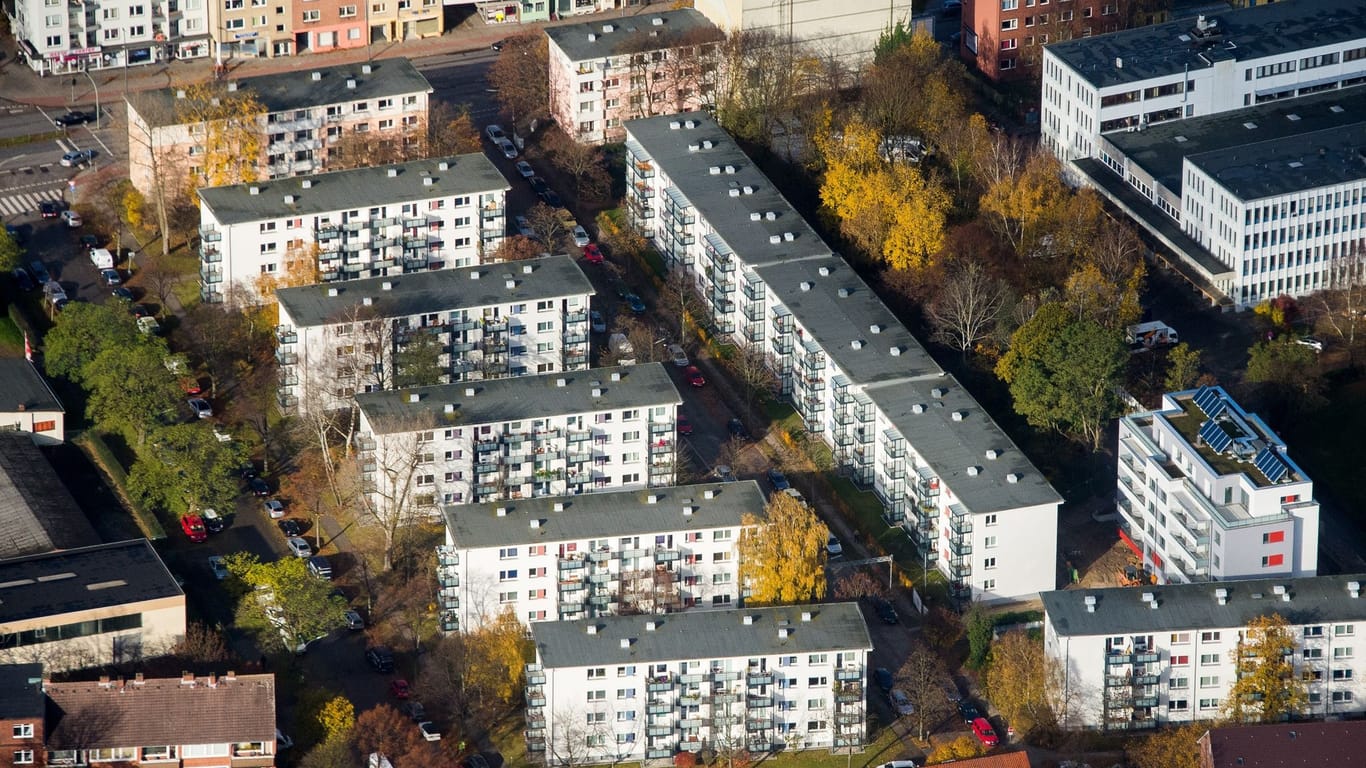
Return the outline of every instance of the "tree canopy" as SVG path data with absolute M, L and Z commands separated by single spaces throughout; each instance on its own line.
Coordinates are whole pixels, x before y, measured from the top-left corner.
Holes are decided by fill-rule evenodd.
M 264 563 L 251 553 L 239 552 L 226 556 L 225 561 L 230 574 L 240 580 L 249 588 L 240 600 L 237 609 L 238 625 L 256 633 L 259 643 L 264 647 L 294 651 L 296 645 L 307 643 L 345 625 L 346 599 L 334 593 L 331 582 L 314 576 L 308 572 L 304 558 L 289 557 Z
M 6 228 L 0 228 L 0 273 L 8 273 L 22 265 L 24 251 L 22 247 Z
M 236 472 L 246 461 L 247 454 L 239 441 L 219 441 L 207 424 L 196 422 L 162 427 L 152 432 L 153 447 L 137 459 L 129 472 L 128 486 L 131 493 L 145 503 L 179 514 L 196 514 L 208 507 L 225 513 L 233 507 L 238 491 Z
M 114 303 L 97 304 L 88 302 L 72 302 L 60 314 L 56 325 L 44 336 L 44 359 L 46 370 L 50 374 L 64 377 L 78 384 L 84 383 L 94 359 L 105 349 L 129 349 L 141 340 L 134 318 L 121 307 Z
M 824 566 L 827 558 L 826 546 L 830 532 L 812 509 L 786 494 L 776 492 L 767 505 L 764 520 L 747 513 L 743 519 L 744 528 L 739 542 L 740 580 L 751 592 L 747 602 L 752 605 L 777 605 L 812 602 L 824 598 L 827 586 Z
M 89 393 L 87 412 L 90 419 L 102 425 L 125 428 L 136 434 L 139 444 L 143 443 L 149 430 L 155 426 L 174 419 L 183 394 L 174 376 L 164 365 L 167 350 L 164 341 L 144 337 L 127 347 L 107 347 L 96 356 L 83 377 L 85 386 Z
M 1306 682 L 1295 673 L 1294 663 L 1297 646 L 1295 632 L 1281 615 L 1273 613 L 1255 618 L 1249 623 L 1236 650 L 1236 677 L 1224 703 L 1224 711 L 1233 721 L 1278 722 L 1302 712 L 1307 702 Z

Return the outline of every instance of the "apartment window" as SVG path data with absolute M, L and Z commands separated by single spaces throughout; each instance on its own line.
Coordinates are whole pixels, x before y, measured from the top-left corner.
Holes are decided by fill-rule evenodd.
M 1190 657 L 1187 655 L 1174 655 L 1170 657 L 1172 666 L 1182 666 L 1189 665 L 1190 661 Z
M 499 580 L 504 582 L 516 580 L 518 576 L 518 571 L 515 569 L 510 569 L 508 570 L 503 570 L 499 571 Z
M 984 579 L 981 584 L 981 588 L 988 591 L 996 589 L 996 579 Z
M 829 685 L 827 676 L 812 676 L 808 678 L 808 687 L 821 687 Z
M 339 7 L 339 14 L 341 18 L 349 18 L 357 16 L 357 5 L 347 5 Z
M 1018 9 L 1018 0 L 1002 0 L 1001 5 L 1001 11 L 1013 11 Z
M 590 702 L 599 701 L 606 701 L 606 690 L 604 689 L 589 691 L 586 694 L 586 700 Z
M 320 21 L 320 10 L 305 10 L 302 15 L 302 21 L 307 23 Z
M 1335 659 L 1354 658 L 1354 649 L 1351 647 L 1335 647 L 1333 650 L 1333 658 Z
M 983 560 L 983 567 L 986 569 L 992 569 L 996 568 L 997 561 L 995 557 L 988 557 Z
M 34 737 L 34 727 L 32 723 L 26 724 L 17 724 L 13 725 L 12 730 L 13 738 L 17 739 L 30 738 Z
M 995 526 L 997 523 L 997 514 L 993 513 L 984 516 L 984 526 Z
M 1168 707 L 1169 711 L 1184 711 L 1188 710 L 1188 700 L 1182 699 L 1174 699 L 1169 702 Z
M 1263 544 L 1278 543 L 1284 542 L 1285 538 L 1285 531 L 1273 531 L 1271 532 L 1264 533 L 1262 538 Z
M 544 556 L 547 550 L 545 545 L 536 545 L 528 548 L 528 556 Z
M 1185 677 L 1179 677 L 1173 676 L 1170 681 L 1169 686 L 1172 689 L 1184 689 L 1189 687 L 1189 678 Z
M 1013 18 L 1009 19 L 1003 19 L 1001 22 L 1001 31 L 1011 31 L 1017 29 L 1019 24 L 1019 19 Z
M 1215 675 L 1209 676 L 1201 676 L 1199 679 L 1199 687 L 1206 688 L 1217 687 L 1219 684 L 1219 676 Z
M 1307 638 L 1318 637 L 1322 637 L 1324 633 L 1324 627 L 1321 625 L 1317 625 L 1313 626 L 1307 626 L 1303 628 L 1303 636 Z
M 34 763 L 34 754 L 33 750 L 17 750 L 13 752 L 13 763 L 16 765 L 26 765 Z
M 1187 633 L 1172 633 L 1170 636 L 1170 645 L 1188 644 L 1190 641 L 1190 633 L 1186 632 Z
M 1220 700 L 1217 698 L 1204 698 L 1199 700 L 1199 708 L 1203 710 L 1214 709 L 1219 707 Z
M 592 132 L 595 128 L 595 121 L 581 121 L 578 126 L 579 133 Z
M 984 542 L 984 547 L 988 549 L 996 548 L 997 544 L 997 537 L 993 536 L 986 536 Z
M 636 697 L 636 689 L 632 688 L 624 688 L 622 689 L 617 689 L 616 694 L 617 700 L 632 699 Z
M 1332 670 L 1332 679 L 1336 681 L 1345 681 L 1353 679 L 1353 670 L 1349 668 L 1338 668 Z
M 712 597 L 712 606 L 722 606 L 730 604 L 732 600 L 732 595 L 726 594 L 724 595 L 716 595 Z
M 514 591 L 498 592 L 498 599 L 500 604 L 506 604 L 515 603 L 517 599 L 517 593 Z
M 1200 665 L 1217 665 L 1220 660 L 1220 655 L 1216 653 L 1212 653 L 1208 654 L 1200 654 Z
M 1014 50 L 1018 48 L 1018 40 L 1011 38 L 1001 40 L 1000 50 Z
M 1345 703 L 1352 702 L 1354 697 L 1352 691 L 1334 691 L 1332 694 L 1332 699 L 1333 703 Z
M 591 668 L 587 670 L 587 679 L 598 679 L 606 677 L 606 672 L 605 668 Z
M 712 540 L 715 541 L 730 540 L 732 537 L 732 531 L 728 529 L 724 529 L 722 530 L 717 530 L 713 531 Z
M 499 559 L 515 559 L 518 555 L 518 548 L 515 547 L 499 548 Z
M 1323 649 L 1319 648 L 1307 648 L 1302 651 L 1303 658 L 1307 660 L 1320 659 L 1323 657 Z
M 1284 561 L 1284 555 L 1280 554 L 1273 555 L 1265 556 L 1261 557 L 1262 563 L 1262 567 L 1269 567 L 1282 566 Z
M 1341 624 L 1339 625 L 1334 625 L 1333 631 L 1334 637 L 1354 636 L 1354 625 L 1350 624 Z
M 1201 642 L 1204 643 L 1219 642 L 1221 638 L 1220 632 L 1216 631 L 1205 631 L 1201 633 Z

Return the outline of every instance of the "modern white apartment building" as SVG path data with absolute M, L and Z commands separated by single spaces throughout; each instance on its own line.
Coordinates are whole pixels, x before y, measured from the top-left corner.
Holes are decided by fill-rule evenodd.
M 437 364 L 443 374 L 439 383 L 583 369 L 588 368 L 589 304 L 594 289 L 575 261 L 564 254 L 519 262 L 412 273 L 390 278 L 372 278 L 336 284 L 283 288 L 277 291 L 280 325 L 276 328 L 277 354 L 281 377 L 278 395 L 281 406 L 332 409 L 347 406 L 354 393 L 394 388 L 404 381 L 405 350 L 423 333 L 432 336 L 441 348 Z
M 623 139 L 623 120 L 696 110 L 713 103 L 723 57 L 720 46 L 724 36 L 703 14 L 688 8 L 597 22 L 548 27 L 550 112 L 560 126 L 581 142 L 598 144 Z
M 1043 48 L 1041 128 L 1044 145 L 1065 162 L 1100 155 L 1099 136 L 1114 131 L 1139 130 L 1161 123 L 1199 117 L 1366 82 L 1366 7 L 1355 0 L 1289 0 L 1055 43 Z
M 446 544 L 438 549 L 439 600 L 444 631 L 473 630 L 495 620 L 504 610 L 511 610 L 524 624 L 618 614 L 665 614 L 693 608 L 731 608 L 741 603 L 738 546 L 745 514 L 763 517 L 766 500 L 754 480 L 728 483 L 709 483 L 644 490 L 614 490 L 577 496 L 528 498 L 514 503 L 499 502 L 445 506 Z
M 256 302 L 273 285 L 388 277 L 480 264 L 492 254 L 505 235 L 505 201 L 509 183 L 482 153 L 205 189 L 200 190 L 201 294 L 208 301 Z
M 1246 412 L 1220 387 L 1211 386 L 1164 395 L 1160 410 L 1124 416 L 1119 422 L 1117 507 L 1121 519 L 1119 535 L 1163 583 L 1254 578 L 1313 576 L 1317 571 L 1319 505 L 1313 498 L 1313 483 L 1290 458 L 1283 442 L 1258 416 Z
M 1053 698 L 1063 716 L 1063 727 L 1121 730 L 1220 718 L 1230 688 L 1236 679 L 1240 641 L 1252 620 L 1276 614 L 1285 619 L 1297 642 L 1294 667 L 1308 690 L 1304 717 L 1337 719 L 1358 716 L 1366 709 L 1366 676 L 1355 675 L 1357 640 L 1366 637 L 1366 603 L 1359 590 L 1366 576 L 1337 575 L 1297 579 L 1267 579 L 1197 584 L 1056 591 L 1043 594 L 1046 657 L 1055 667 L 1051 672 Z
M 912 3 L 906 0 L 883 2 L 876 0 L 854 0 L 837 4 L 816 0 L 799 0 L 782 4 L 769 0 L 699 0 L 694 7 L 727 33 L 746 32 L 772 33 L 780 40 L 791 38 L 816 44 L 825 52 L 856 63 L 871 60 L 876 45 L 882 34 L 898 22 L 911 26 Z
M 536 623 L 531 626 L 537 656 L 526 672 L 528 754 L 549 765 L 667 760 L 680 752 L 739 750 L 762 754 L 777 749 L 860 747 L 866 742 L 866 663 L 873 646 L 857 603 L 830 603 L 817 605 L 690 612 L 660 616 L 619 616 Z
M 759 348 L 808 428 L 831 445 L 837 464 L 884 503 L 887 523 L 904 526 L 931 562 L 949 578 L 958 598 L 991 601 L 1027 598 L 1056 586 L 1056 527 L 1060 498 L 1041 473 L 955 379 L 942 371 L 862 279 L 826 245 L 731 139 L 707 115 L 694 113 L 627 123 L 627 206 L 633 223 L 650 235 L 672 265 L 694 279 L 717 329 L 739 344 Z
M 1280 295 L 1303 296 L 1334 284 L 1344 260 L 1366 235 L 1366 169 L 1356 152 L 1366 134 L 1366 88 L 1349 88 L 1164 124 L 1138 131 L 1109 133 L 1099 137 L 1100 157 L 1076 160 L 1073 168 L 1180 257 L 1179 268 L 1214 297 L 1238 307 L 1252 306 Z
M 524 376 L 355 395 L 359 416 L 357 444 L 372 502 L 378 507 L 401 504 L 438 513 L 437 506 L 579 494 L 615 488 L 629 489 L 672 485 L 676 475 L 676 412 L 682 400 L 662 363 Z
M 91 70 L 131 66 L 202 57 L 209 54 L 209 0 L 106 0 L 72 4 L 55 0 L 16 0 L 3 8 L 9 17 L 21 60 L 39 75 L 75 73 Z
M 265 109 L 256 119 L 258 156 L 255 163 L 257 178 L 276 178 L 328 171 L 330 157 L 369 135 L 391 143 L 419 142 L 427 131 L 428 99 L 433 87 L 407 58 L 390 58 L 367 63 L 300 69 L 200 86 L 219 89 L 219 99 L 232 99 L 236 93 L 253 96 Z M 129 177 L 134 186 L 151 200 L 156 184 L 188 184 L 190 189 L 205 186 L 204 158 L 216 149 L 211 145 L 216 133 L 206 128 L 190 87 L 137 93 L 127 97 Z

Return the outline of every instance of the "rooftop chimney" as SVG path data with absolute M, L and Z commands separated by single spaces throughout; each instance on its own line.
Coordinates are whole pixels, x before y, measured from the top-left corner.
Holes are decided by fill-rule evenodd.
M 362 64 L 362 74 L 372 74 L 372 66 L 370 63 Z
M 507 508 L 502 506 L 495 508 L 495 515 L 498 517 L 505 517 L 507 514 Z
M 655 504 L 658 502 L 660 497 L 656 494 L 651 494 L 647 495 L 646 500 L 647 504 Z
M 564 512 L 564 502 L 558 501 L 553 503 L 553 511 L 558 512 Z
M 619 642 L 620 649 L 629 649 L 631 646 L 631 640 L 628 638 L 621 638 Z
M 356 80 L 352 78 L 346 81 L 346 87 L 349 89 L 355 89 L 357 84 Z
M 652 632 L 656 630 L 657 626 L 657 622 L 653 621 L 647 621 L 645 624 L 645 630 L 648 632 Z
M 1084 602 L 1088 613 L 1094 613 L 1097 602 L 1097 597 L 1094 595 L 1086 595 L 1084 598 Z
M 742 618 L 743 625 L 748 626 L 752 625 L 755 617 L 751 614 L 745 614 Z
M 801 621 L 809 623 L 812 619 L 812 613 L 809 611 L 803 611 L 800 615 Z
M 714 498 L 715 494 L 715 489 L 706 489 L 703 494 L 704 498 L 709 500 Z
M 595 624 L 588 624 L 585 628 L 587 634 L 592 635 L 596 635 L 598 632 L 598 626 Z
M 317 82 L 322 79 L 322 73 L 316 71 L 311 73 L 311 77 L 312 81 Z

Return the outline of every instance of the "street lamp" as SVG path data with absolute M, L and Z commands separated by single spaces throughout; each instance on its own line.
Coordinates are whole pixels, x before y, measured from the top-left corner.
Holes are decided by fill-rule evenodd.
M 99 130 L 101 125 L 102 116 L 100 108 L 100 104 L 97 84 L 86 68 L 82 68 L 82 73 L 85 74 L 90 81 L 95 95 L 96 125 L 96 129 Z

